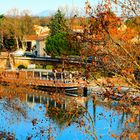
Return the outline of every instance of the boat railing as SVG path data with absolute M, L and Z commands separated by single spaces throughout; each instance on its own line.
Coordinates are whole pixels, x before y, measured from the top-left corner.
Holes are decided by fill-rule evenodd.
M 28 79 L 43 80 L 54 81 L 56 83 L 76 83 L 77 81 L 73 74 L 69 72 L 54 72 L 42 70 L 38 71 L 40 70 L 21 70 L 17 71 L 7 71 L 3 72 L 3 76 L 8 78 L 10 79 L 15 78 L 24 79 Z

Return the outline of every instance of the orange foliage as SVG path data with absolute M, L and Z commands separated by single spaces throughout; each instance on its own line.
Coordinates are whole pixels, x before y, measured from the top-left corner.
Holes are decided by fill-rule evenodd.
M 137 138 L 137 137 L 135 133 L 131 133 L 129 137 L 131 138 L 129 139 L 133 139 Z
M 132 123 L 136 122 L 135 121 L 135 118 L 131 117 L 133 118 L 130 118 L 129 122 Z
M 117 135 L 113 134 L 111 134 L 111 136 L 117 139 L 119 137 Z

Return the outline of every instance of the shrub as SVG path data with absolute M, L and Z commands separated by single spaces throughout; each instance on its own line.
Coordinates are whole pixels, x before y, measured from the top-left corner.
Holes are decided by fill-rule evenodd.
M 27 67 L 23 65 L 20 65 L 16 68 L 21 69 L 26 69 Z
M 46 65 L 46 69 L 53 69 L 55 67 L 52 65 Z

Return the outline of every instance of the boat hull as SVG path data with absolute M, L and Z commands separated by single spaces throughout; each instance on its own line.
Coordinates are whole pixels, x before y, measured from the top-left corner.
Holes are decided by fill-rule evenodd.
M 68 79 L 66 79 L 62 78 L 64 79 L 57 78 L 59 79 L 54 78 L 50 78 L 46 77 L 45 78 L 40 76 L 41 77 L 34 77 L 35 73 L 34 71 L 30 71 L 30 73 L 26 71 L 5 71 L 1 74 L 0 78 L 0 82 L 2 83 L 13 84 L 19 86 L 28 86 L 26 85 L 35 87 L 50 88 L 57 88 L 69 90 L 74 90 L 78 88 L 79 87 L 83 86 L 83 82 L 82 84 L 81 82 Z

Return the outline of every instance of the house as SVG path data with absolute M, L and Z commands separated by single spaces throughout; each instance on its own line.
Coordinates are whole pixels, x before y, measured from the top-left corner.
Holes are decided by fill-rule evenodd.
M 43 27 L 38 25 L 34 25 L 34 28 L 36 35 L 40 36 L 44 36 L 42 35 L 48 34 L 50 29 L 46 26 Z
M 37 56 L 45 56 L 47 55 L 45 51 L 44 52 L 45 46 L 45 42 L 46 38 L 49 34 L 49 29 L 48 27 L 44 27 L 36 25 L 34 27 L 36 34 L 37 35 L 27 35 L 25 38 L 26 47 L 26 51 L 30 51 L 31 52 Z
M 37 37 L 36 42 L 36 46 L 33 50 L 33 53 L 37 56 L 47 56 L 46 52 L 45 51 L 45 45 L 46 39 L 49 34 L 49 30 L 51 30 L 47 27 L 44 27 L 39 30 L 37 32 L 38 37 Z M 39 28 L 38 26 L 37 30 Z
M 38 36 L 38 38 L 36 40 L 36 46 L 33 51 L 33 53 L 37 56 L 46 56 L 47 55 L 45 51 L 45 43 L 46 37 L 44 36 Z
M 84 27 L 83 26 L 73 25 L 72 28 L 73 32 L 79 33 L 83 33 L 84 31 Z
M 30 51 L 31 52 L 36 46 L 36 41 L 38 37 L 37 35 L 26 35 L 25 37 L 26 51 Z

